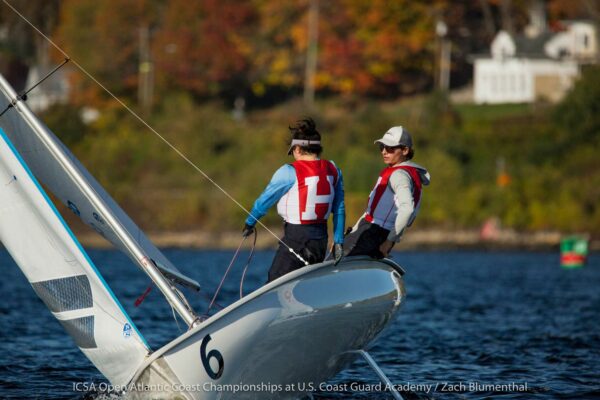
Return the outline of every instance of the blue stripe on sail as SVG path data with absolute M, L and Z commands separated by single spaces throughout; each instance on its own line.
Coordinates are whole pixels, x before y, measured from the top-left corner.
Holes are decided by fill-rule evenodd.
M 1 127 L 0 129 L 0 134 L 11 150 L 40 192 L 63 226 L 99 279 L 107 291 L 128 321 L 140 338 L 147 349 L 149 350 L 150 346 L 129 317 L 129 316 L 104 279 L 92 261 L 60 214 L 41 186 L 8 137 Z

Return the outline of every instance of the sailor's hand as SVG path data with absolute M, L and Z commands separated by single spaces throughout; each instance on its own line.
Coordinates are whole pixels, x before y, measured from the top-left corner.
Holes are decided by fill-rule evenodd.
M 341 244 L 336 243 L 335 245 L 334 243 L 334 261 L 335 259 L 334 265 L 336 265 L 339 263 L 343 256 L 343 245 Z
M 390 253 L 395 243 L 395 242 L 388 240 L 386 240 L 380 245 L 379 250 L 383 256 L 385 259 L 385 257 L 389 257 L 389 253 Z
M 242 234 L 243 237 L 246 238 L 252 234 L 255 230 L 255 227 L 247 224 L 245 224 Z

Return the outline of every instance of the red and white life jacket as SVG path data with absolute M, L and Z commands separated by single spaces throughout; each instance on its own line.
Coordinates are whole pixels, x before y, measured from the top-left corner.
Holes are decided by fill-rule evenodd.
M 381 173 L 369 197 L 365 219 L 370 222 L 389 230 L 394 228 L 396 218 L 398 210 L 395 201 L 395 195 L 388 183 L 391 176 L 397 170 L 402 169 L 408 173 L 413 183 L 413 190 L 412 194 L 413 198 L 414 210 L 412 220 L 418 209 L 421 197 L 422 181 L 418 169 L 411 166 L 402 165 L 400 166 L 386 167 Z
M 296 181 L 292 187 L 279 201 L 277 207 L 278 212 L 286 222 L 294 224 L 305 224 L 326 223 L 328 217 L 331 211 L 335 193 L 334 189 L 338 180 L 338 170 L 332 162 L 325 160 L 315 160 L 313 161 L 296 161 L 292 164 L 296 173 Z

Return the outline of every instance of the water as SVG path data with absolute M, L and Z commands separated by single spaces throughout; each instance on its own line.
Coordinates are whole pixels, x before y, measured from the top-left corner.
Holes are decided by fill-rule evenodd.
M 562 270 L 556 253 L 502 252 L 457 252 L 394 253 L 395 258 L 408 270 L 405 280 L 408 295 L 398 317 L 370 352 L 394 383 L 402 386 L 405 399 L 470 399 L 489 398 L 516 399 L 575 399 L 600 398 L 600 254 L 592 254 L 586 267 L 579 270 Z M 102 397 L 97 390 L 89 393 L 75 391 L 73 386 L 80 382 L 102 384 L 103 378 L 79 351 L 35 294 L 22 274 L 5 251 L 0 249 L 0 296 L 0 398 L 31 399 L 78 399 Z M 155 288 L 138 309 L 133 306 L 134 301 L 146 288 L 149 280 L 121 254 L 113 251 L 90 251 L 90 255 L 153 348 L 157 348 L 180 334 L 170 309 Z M 338 375 L 315 395 L 315 399 L 391 399 L 390 393 L 378 392 L 376 375 L 361 361 L 357 361 L 351 368 Z M 229 251 L 166 250 L 166 255 L 186 273 L 201 282 L 208 296 L 217 285 L 233 254 Z M 258 252 L 250 268 L 245 284 L 246 293 L 260 286 L 265 277 L 273 252 Z M 240 262 L 227 280 L 218 302 L 229 304 L 239 293 Z M 197 310 L 206 310 L 207 297 L 192 297 L 192 303 Z

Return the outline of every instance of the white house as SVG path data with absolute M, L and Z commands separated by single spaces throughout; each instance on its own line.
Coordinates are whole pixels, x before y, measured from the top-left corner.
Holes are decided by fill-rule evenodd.
M 548 56 L 556 59 L 561 58 L 571 59 L 583 64 L 595 62 L 598 54 L 598 39 L 594 25 L 592 23 L 583 21 L 563 21 L 563 25 L 566 29 L 555 34 L 545 45 L 544 49 Z
M 595 62 L 598 54 L 598 46 L 595 26 L 591 22 L 579 21 L 570 21 L 563 24 L 565 30 L 558 32 L 540 32 L 532 37 L 521 35 L 511 35 L 504 31 L 500 31 L 491 43 L 490 55 L 474 58 L 474 101 L 479 104 L 518 103 L 533 102 L 540 99 L 559 101 L 570 88 L 578 75 L 580 64 Z

